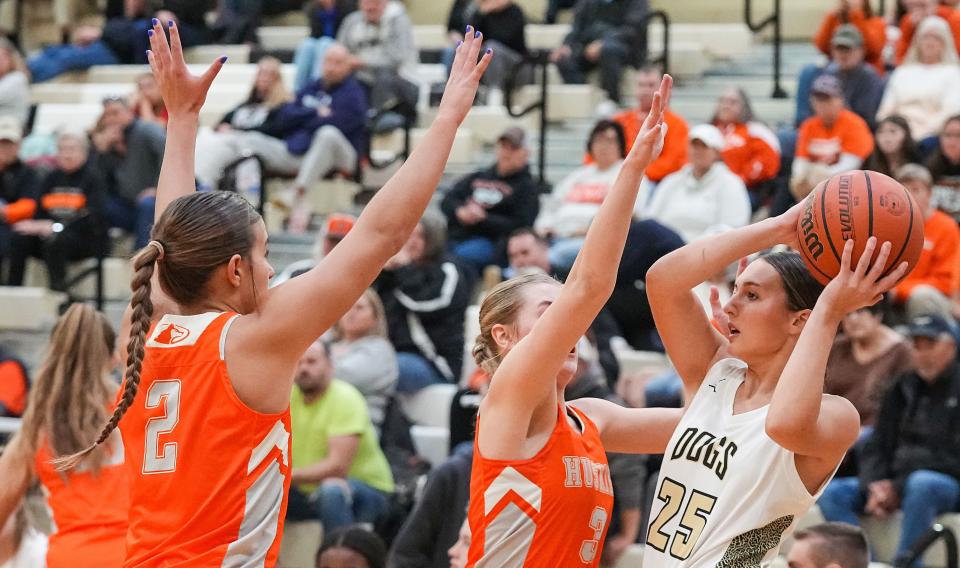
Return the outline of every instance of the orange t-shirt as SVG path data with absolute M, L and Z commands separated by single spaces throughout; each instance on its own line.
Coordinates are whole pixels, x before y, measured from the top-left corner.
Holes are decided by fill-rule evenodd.
M 273 566 L 277 559 L 290 480 L 290 411 L 267 415 L 250 409 L 235 394 L 222 352 L 230 325 L 238 315 L 229 313 L 206 313 L 189 316 L 166 315 L 152 328 L 146 346 L 138 394 L 121 424 L 131 485 L 131 503 L 125 567 L 165 567 Z
M 902 302 L 908 298 L 913 289 L 920 285 L 927 285 L 935 287 L 949 298 L 960 288 L 960 229 L 951 217 L 940 211 L 936 211 L 924 222 L 924 245 L 916 266 L 894 289 L 895 300 Z
M 129 498 L 128 473 L 124 464 L 124 452 L 119 433 L 115 433 L 108 440 L 104 462 L 96 474 L 82 464 L 67 474 L 60 472 L 50 463 L 54 456 L 47 442 L 40 444 L 34 462 L 35 473 L 46 491 L 47 501 L 56 530 L 50 537 L 47 555 L 47 568 L 96 568 L 121 566 L 125 557 Z
M 908 13 L 901 17 L 899 26 L 902 33 L 895 46 L 895 58 L 897 65 L 901 64 L 911 44 L 916 28 L 916 24 Z M 941 5 L 936 8 L 936 15 L 946 20 L 951 30 L 954 40 L 954 45 L 960 54 L 960 11 L 948 6 Z
M 821 118 L 815 115 L 810 117 L 801 124 L 798 132 L 796 158 L 804 158 L 815 163 L 830 165 L 835 164 L 844 153 L 858 156 L 865 160 L 873 150 L 874 145 L 872 133 L 864 120 L 850 110 L 843 109 L 834 124 L 829 127 L 825 125 Z
M 831 51 L 831 42 L 836 29 L 845 23 L 853 24 L 862 34 L 864 42 L 864 58 L 866 63 L 873 66 L 882 77 L 886 72 L 882 56 L 882 52 L 886 42 L 886 24 L 883 17 L 879 16 L 867 17 L 862 9 L 848 11 L 846 22 L 842 21 L 840 12 L 831 12 L 826 15 L 814 37 L 814 45 L 823 53 L 830 57 Z
M 8 416 L 17 417 L 22 415 L 26 406 L 28 387 L 28 380 L 23 367 L 18 361 L 12 360 L 0 361 L 0 405 L 5 408 Z
M 668 127 L 662 151 L 659 157 L 650 164 L 645 171 L 645 176 L 653 182 L 658 182 L 668 175 L 680 169 L 687 161 L 687 149 L 689 127 L 684 119 L 668 109 L 664 114 L 664 122 Z M 635 109 L 619 113 L 611 119 L 615 122 L 620 124 L 624 131 L 626 143 L 626 152 L 630 151 L 642 126 L 645 115 L 641 117 Z M 583 161 L 588 164 L 593 162 L 588 154 Z
M 775 177 L 780 167 L 780 156 L 779 143 L 771 130 L 759 123 L 736 123 L 718 127 L 724 135 L 725 147 L 721 154 L 724 162 L 732 172 L 739 176 L 748 188 Z
M 571 406 L 559 404 L 556 427 L 543 448 L 532 458 L 525 460 L 490 460 L 481 455 L 475 437 L 468 517 L 472 535 L 467 566 L 557 567 L 598 566 L 613 507 L 613 489 L 606 457 L 597 427 L 586 415 Z M 569 424 L 566 410 L 581 425 L 580 432 Z

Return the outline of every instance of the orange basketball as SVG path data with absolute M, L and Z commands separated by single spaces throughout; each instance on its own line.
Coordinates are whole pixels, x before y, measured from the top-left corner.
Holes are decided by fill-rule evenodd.
M 923 229 L 924 222 L 918 207 L 907 190 L 895 180 L 878 172 L 855 170 L 838 174 L 820 183 L 805 199 L 797 229 L 802 255 L 813 276 L 824 285 L 839 273 L 842 254 L 846 240 L 854 239 L 852 266 L 856 265 L 871 235 L 878 239 L 878 248 L 885 241 L 890 241 L 892 249 L 885 268 L 887 272 L 906 260 L 911 271 L 920 257 L 924 240 Z

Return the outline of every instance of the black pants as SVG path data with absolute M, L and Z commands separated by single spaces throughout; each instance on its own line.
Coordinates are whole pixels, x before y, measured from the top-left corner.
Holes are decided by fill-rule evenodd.
M 559 60 L 557 65 L 565 83 L 586 84 L 586 73 L 599 66 L 601 77 L 601 85 L 610 100 L 616 103 L 620 103 L 621 93 L 621 80 L 625 66 L 630 59 L 630 47 L 622 41 L 610 38 L 604 38 L 598 62 L 589 62 L 582 53 L 586 46 L 575 47 L 572 56 Z
M 65 230 L 46 237 L 30 236 L 14 234 L 12 238 L 8 281 L 9 285 L 18 286 L 23 284 L 27 259 L 33 257 L 44 261 L 48 271 L 51 289 L 57 291 L 66 291 L 66 271 L 68 263 L 96 256 L 105 250 L 105 239 L 80 231 Z

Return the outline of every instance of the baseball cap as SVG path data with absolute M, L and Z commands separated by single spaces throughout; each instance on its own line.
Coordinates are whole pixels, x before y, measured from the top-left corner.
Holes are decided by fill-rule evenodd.
M 720 130 L 716 127 L 710 124 L 699 124 L 691 129 L 689 133 L 689 141 L 698 140 L 708 147 L 720 151 L 725 148 L 724 137 Z
M 917 317 L 910 321 L 909 330 L 910 337 L 922 337 L 936 339 L 943 335 L 948 335 L 956 341 L 957 337 L 955 326 L 949 321 L 942 316 L 937 314 L 930 314 Z
M 844 47 L 849 48 L 858 47 L 862 47 L 864 43 L 863 37 L 860 31 L 853 24 L 844 24 L 837 28 L 831 40 L 832 47 Z
M 20 122 L 15 116 L 5 115 L 0 117 L 0 140 L 8 140 L 16 143 L 21 141 L 22 137 L 22 127 Z
M 334 213 L 328 216 L 325 229 L 325 236 L 329 238 L 342 238 L 346 236 L 348 232 L 352 229 L 356 221 L 354 215 Z
M 831 97 L 837 97 L 842 98 L 843 94 L 840 83 L 836 76 L 828 73 L 824 73 L 817 77 L 810 88 L 813 95 L 823 95 Z
M 505 141 L 516 147 L 522 147 L 525 145 L 526 135 L 525 131 L 520 127 L 516 126 L 512 126 L 503 131 L 500 135 L 497 140 L 499 142 Z

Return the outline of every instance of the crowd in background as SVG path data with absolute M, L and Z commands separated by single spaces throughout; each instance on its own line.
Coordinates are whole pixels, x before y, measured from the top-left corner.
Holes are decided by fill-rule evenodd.
M 910 191 L 924 219 L 924 248 L 916 268 L 879 305 L 847 315 L 828 363 L 827 391 L 850 399 L 861 414 L 863 435 L 818 503 L 827 520 L 858 524 L 862 515 L 904 514 L 898 553 L 903 555 L 939 514 L 960 509 L 960 366 L 957 362 L 960 304 L 960 12 L 952 1 L 903 0 L 891 16 L 879 14 L 869 0 L 838 0 L 812 38 L 824 60 L 807 64 L 798 77 L 794 123 L 772 126 L 756 115 L 747 92 L 734 86 L 722 91 L 709 123 L 692 124 L 668 109 L 664 151 L 646 172 L 614 293 L 579 349 L 580 367 L 566 398 L 592 396 L 632 405 L 683 405 L 677 376 L 621 377 L 615 350 L 663 351 L 645 296 L 645 272 L 657 259 L 687 242 L 783 212 L 835 173 L 863 167 L 895 178 Z M 595 69 L 607 100 L 587 137 L 582 165 L 546 189 L 530 173 L 531 137 L 517 126 L 498 135 L 493 163 L 453 181 L 375 282 L 328 334 L 303 356 L 291 405 L 295 435 L 289 519 L 320 519 L 329 534 L 319 558 L 332 548 L 350 548 L 370 566 L 449 566 L 461 551 L 472 454 L 472 420 L 488 379 L 470 363 L 466 318 L 479 290 L 504 277 L 542 270 L 563 280 L 650 107 L 662 73 L 646 65 L 645 0 L 550 1 L 546 21 L 572 7 L 572 32 L 548 56 L 567 82 L 584 82 Z M 311 184 L 327 176 L 358 179 L 381 111 L 408 116 L 418 111 L 413 26 L 402 3 L 388 0 L 271 2 L 228 0 L 207 6 L 202 2 L 108 1 L 101 27 L 63 23 L 64 42 L 24 57 L 12 42 L 0 37 L 0 284 L 22 286 L 29 257 L 45 262 L 52 290 L 68 291 L 67 265 L 76 260 L 107 254 L 117 233 L 129 234 L 138 249 L 148 241 L 165 138 L 166 111 L 151 75 L 139 76 L 133 96 L 104 98 L 102 114 L 91 132 L 65 128 L 52 137 L 28 136 L 30 84 L 96 65 L 143 62 L 150 17 L 176 21 L 186 44 L 257 42 L 256 31 L 265 16 L 303 8 L 309 17 L 311 34 L 292 55 L 296 83 L 284 85 L 281 59 L 262 53 L 248 97 L 198 138 L 197 183 L 201 190 L 236 190 L 237 169 L 253 155 L 263 173 L 288 178 L 292 197 L 286 229 L 302 232 L 318 221 L 297 204 Z M 499 104 L 505 91 L 529 79 L 524 24 L 537 18 L 510 0 L 456 0 L 449 16 L 450 47 L 439 56 L 449 66 L 457 36 L 469 22 L 497 54 L 477 104 Z M 424 473 L 397 401 L 435 383 L 461 386 L 450 411 L 451 458 L 431 471 L 414 505 L 410 480 Z M 612 564 L 630 543 L 640 540 L 660 459 L 610 455 L 617 506 L 603 562 Z M 0 349 L 0 416 L 22 414 L 29 386 L 27 367 Z M 322 219 L 314 257 L 324 256 L 352 228 L 354 216 L 344 213 Z M 624 69 L 632 65 L 635 101 L 622 101 Z M 277 276 L 276 283 L 295 277 L 317 259 L 304 259 Z M 829 540 L 846 529 L 797 535 L 800 541 Z M 716 275 L 721 299 L 729 293 L 733 273 Z M 59 2 L 58 14 L 76 14 L 83 2 Z M 355 523 L 374 527 L 390 548 Z M 709 285 L 697 291 L 709 311 Z

